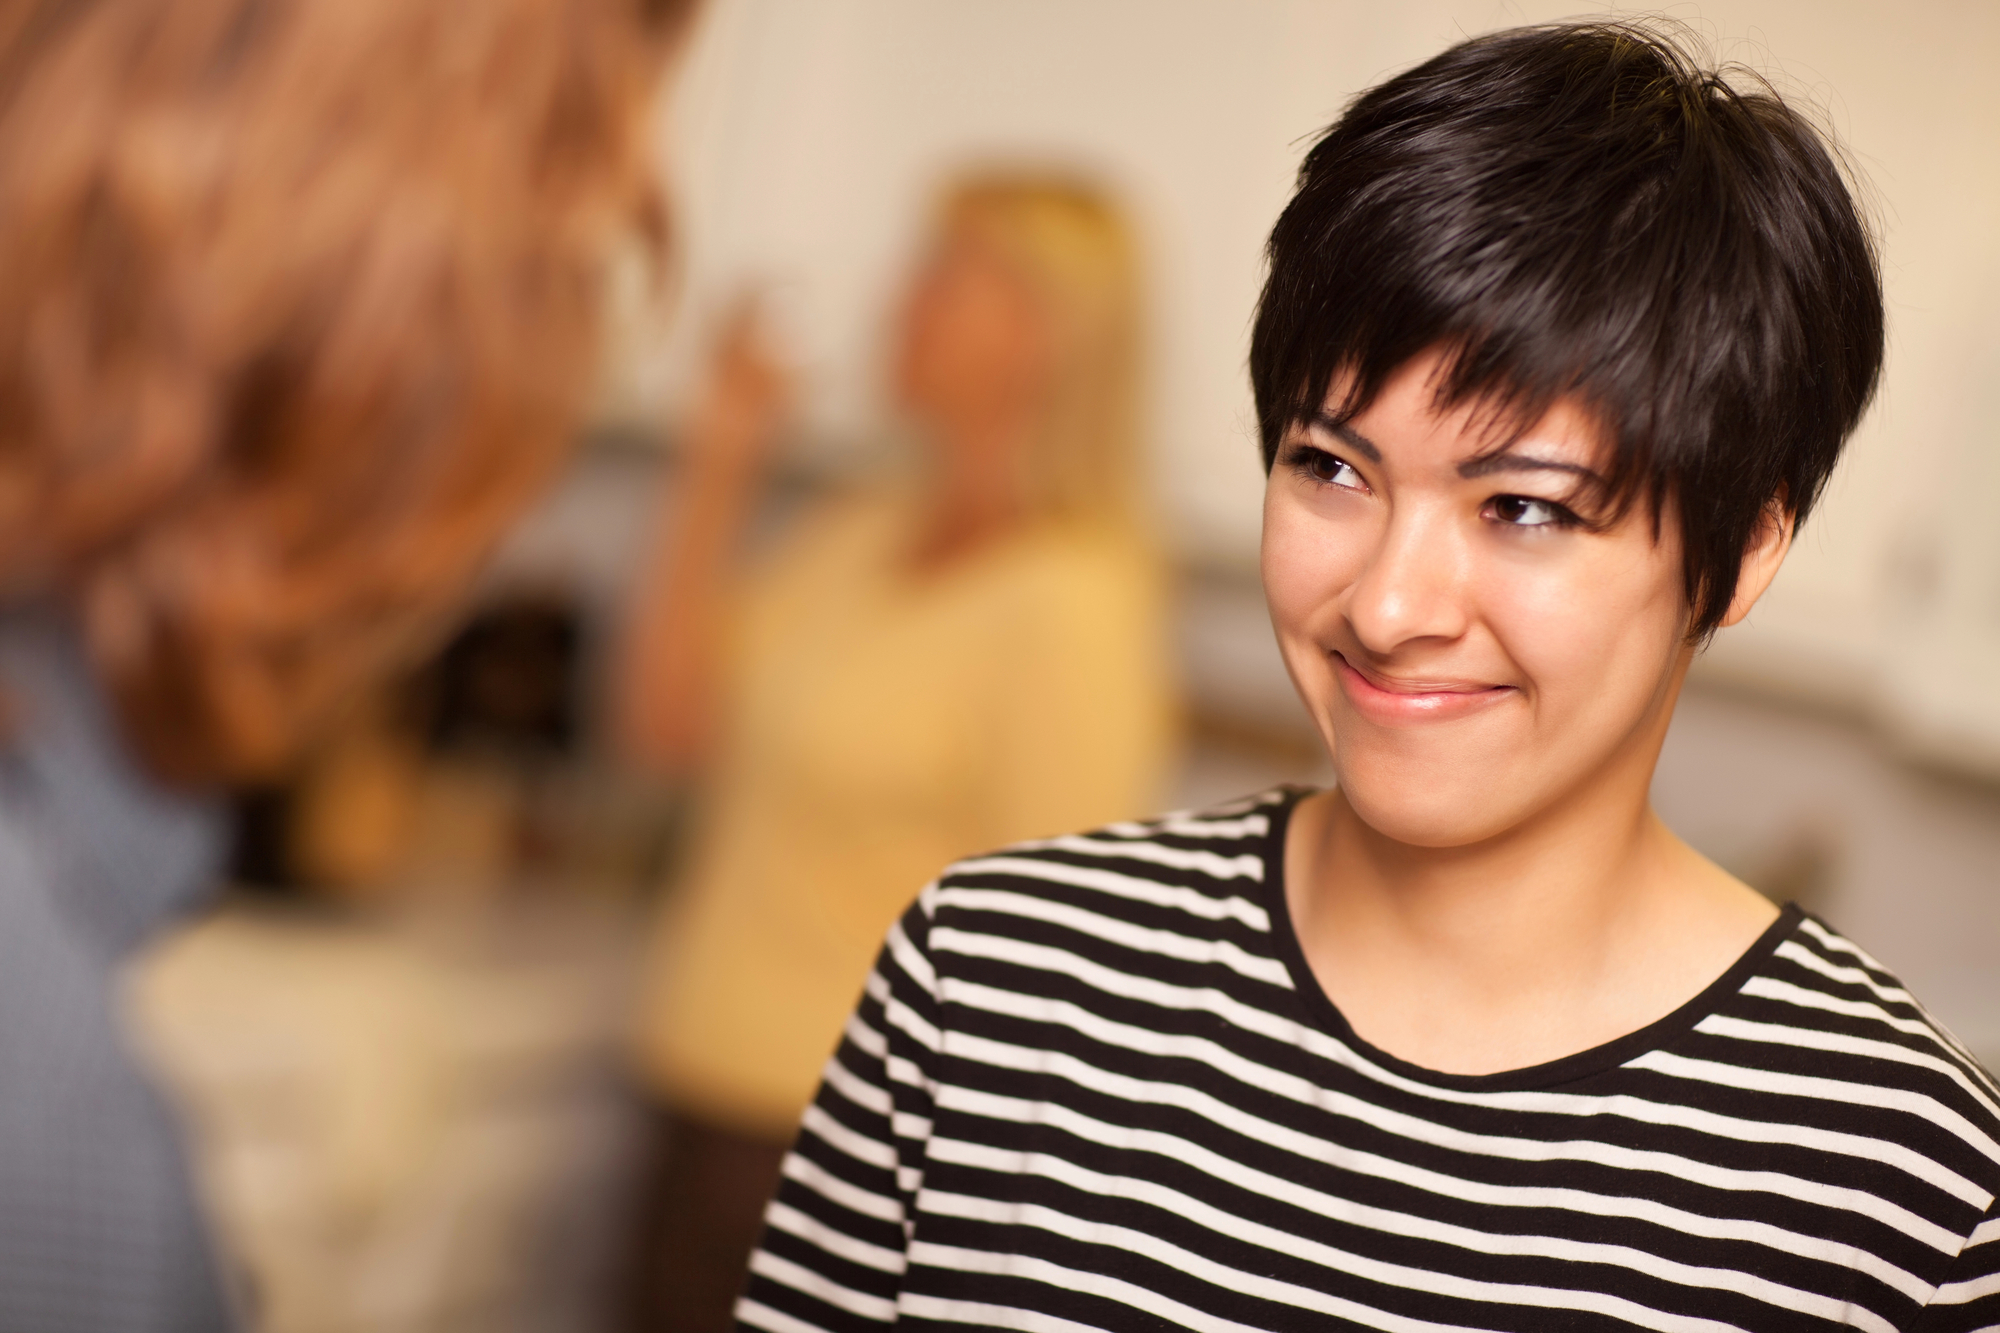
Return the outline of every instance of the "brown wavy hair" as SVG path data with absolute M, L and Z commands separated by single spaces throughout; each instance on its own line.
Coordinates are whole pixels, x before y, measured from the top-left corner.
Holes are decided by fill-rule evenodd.
M 647 167 L 648 110 L 659 71 L 685 23 L 681 0 L 0 0 L 0 600 L 57 596 L 74 607 L 100 676 L 118 702 L 128 738 L 160 776 L 189 783 L 252 776 L 280 764 L 326 707 L 427 634 L 496 536 L 562 457 L 595 377 L 606 260 L 627 237 L 662 245 L 663 217 Z

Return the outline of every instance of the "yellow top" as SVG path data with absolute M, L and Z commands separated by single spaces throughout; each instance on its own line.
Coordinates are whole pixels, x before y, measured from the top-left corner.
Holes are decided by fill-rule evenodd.
M 703 845 L 662 919 L 640 1039 L 643 1072 L 679 1109 L 739 1132 L 788 1141 L 889 927 L 923 885 L 954 859 L 1029 837 L 1047 836 L 1145 812 L 1169 759 L 1174 731 L 1161 573 L 1149 550 L 1133 536 L 1046 526 L 1003 539 L 930 576 L 907 571 L 916 511 L 903 500 L 877 498 L 830 504 L 808 522 L 752 586 L 739 629 L 733 712 Z

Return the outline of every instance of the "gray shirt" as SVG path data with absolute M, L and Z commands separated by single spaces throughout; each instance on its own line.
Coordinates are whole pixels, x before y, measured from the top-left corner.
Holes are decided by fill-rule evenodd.
M 9 719 L 0 735 L 0 1333 L 206 1333 L 232 1324 L 174 1123 L 127 1047 L 116 1012 L 115 987 L 123 958 L 157 928 L 198 901 L 216 882 L 226 827 L 217 801 L 166 791 L 141 772 L 127 753 L 73 633 L 48 610 L 0 610 L 0 680 Z

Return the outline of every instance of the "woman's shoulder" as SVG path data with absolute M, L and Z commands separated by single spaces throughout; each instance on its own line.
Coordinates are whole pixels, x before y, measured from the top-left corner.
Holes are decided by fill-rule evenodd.
M 767 529 L 753 541 L 749 590 L 755 605 L 785 605 L 799 597 L 819 601 L 831 596 L 839 600 L 865 594 L 892 576 L 895 560 L 910 527 L 910 505 L 904 492 L 856 484 L 839 487 L 777 506 L 765 519 Z
M 963 928 L 974 921 L 981 931 L 1034 936 L 1048 943 L 1069 935 L 1062 948 L 1090 941 L 1121 951 L 1189 957 L 1228 939 L 1246 965 L 1251 955 L 1262 955 L 1269 965 L 1249 968 L 1277 980 L 1283 968 L 1265 942 L 1272 926 L 1264 898 L 1283 815 L 1298 793 L 1282 787 L 1209 809 L 1178 811 L 1143 820 L 1120 821 L 1080 832 L 1019 842 L 952 863 L 920 896 L 916 909 L 931 927 Z
M 1030 523 L 996 546 L 986 563 L 991 576 L 1047 593 L 1081 590 L 1087 595 L 1113 592 L 1121 595 L 1134 586 L 1160 583 L 1165 565 L 1158 547 L 1137 525 L 1114 522 L 1051 520 Z
M 1167 619 L 1168 576 L 1160 553 L 1142 534 L 1108 526 L 1045 523 L 1020 532 L 968 567 L 963 587 L 969 597 L 989 609 L 991 625 L 1022 641 L 1059 644 L 1066 654 L 1089 642 L 1147 643 L 1150 652 Z
M 1741 989 L 1741 995 L 1769 1003 L 1768 1016 L 1802 1033 L 1815 1031 L 1823 1036 L 1794 1038 L 1824 1048 L 1884 1053 L 1893 1049 L 1908 1052 L 1920 1067 L 1935 1068 L 1957 1082 L 1962 1074 L 1990 1095 L 1995 1091 L 1992 1076 L 1892 971 L 1831 925 L 1809 913 L 1794 909 L 1796 920 Z
M 1728 999 L 1697 1024 L 1680 1050 L 1663 1055 L 1661 1072 L 1791 1100 L 1811 1099 L 1817 1123 L 1831 1132 L 1856 1134 L 1913 1149 L 1988 1194 L 2000 1193 L 2000 1084 L 1899 979 L 1858 945 L 1815 916 L 1803 913 Z
M 832 487 L 818 494 L 794 503 L 789 514 L 781 515 L 776 524 L 782 534 L 777 545 L 783 555 L 796 556 L 803 552 L 817 557 L 831 547 L 885 547 L 901 537 L 910 526 L 913 503 L 905 490 L 856 483 Z

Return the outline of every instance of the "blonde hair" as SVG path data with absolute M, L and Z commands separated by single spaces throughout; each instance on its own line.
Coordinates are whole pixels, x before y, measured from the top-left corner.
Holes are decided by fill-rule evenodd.
M 645 107 L 689 4 L 671 0 L 98 0 L 7 5 L 0 15 L 0 596 L 57 594 L 72 603 L 131 740 L 160 775 L 192 782 L 247 775 L 281 763 L 312 719 L 419 635 L 563 454 L 594 375 L 604 261 L 615 237 L 663 230 L 648 169 Z
M 938 211 L 940 233 L 969 232 L 992 246 L 1027 283 L 1043 309 L 1054 343 L 1054 377 L 1047 415 L 1032 444 L 1026 474 L 1030 507 L 1044 517 L 1129 523 L 1137 516 L 1135 476 L 1140 432 L 1140 299 L 1136 245 L 1123 213 L 1102 190 L 1073 177 L 1033 171 L 985 171 L 963 177 L 946 191 Z

